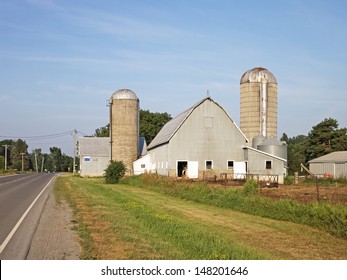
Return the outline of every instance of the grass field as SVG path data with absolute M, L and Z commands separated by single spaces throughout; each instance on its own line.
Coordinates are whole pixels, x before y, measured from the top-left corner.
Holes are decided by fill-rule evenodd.
M 335 237 L 325 231 L 296 223 L 276 220 L 248 214 L 233 210 L 199 203 L 176 197 L 148 189 L 125 184 L 109 185 L 104 184 L 102 179 L 90 179 L 67 176 L 59 176 L 55 186 L 55 193 L 58 199 L 66 199 L 75 211 L 75 228 L 79 233 L 83 250 L 81 259 L 347 259 L 347 239 Z

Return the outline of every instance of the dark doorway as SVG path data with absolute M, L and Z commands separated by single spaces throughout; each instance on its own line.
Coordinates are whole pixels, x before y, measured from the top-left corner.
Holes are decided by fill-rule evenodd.
M 184 169 L 185 171 L 187 170 L 187 166 L 188 162 L 186 161 L 178 161 L 177 164 L 177 173 L 178 177 L 182 177 L 187 175 L 188 174 L 184 174 Z

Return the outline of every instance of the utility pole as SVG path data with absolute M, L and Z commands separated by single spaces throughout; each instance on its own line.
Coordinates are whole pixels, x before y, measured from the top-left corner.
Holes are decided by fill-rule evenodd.
M 43 172 L 44 162 L 44 155 L 42 155 L 42 159 L 41 172 Z
M 1 146 L 5 147 L 5 172 L 7 169 L 7 150 L 10 145 L 6 144 Z
M 35 159 L 36 171 L 38 174 L 38 165 L 37 158 L 36 149 L 35 152 Z
M 74 148 L 73 163 L 73 175 L 75 175 L 76 170 L 75 166 L 76 164 L 75 158 L 76 160 L 76 136 L 77 132 L 75 128 L 73 132 L 74 142 Z
M 22 157 L 22 171 L 24 171 L 24 157 L 25 153 L 20 153 L 20 154 Z

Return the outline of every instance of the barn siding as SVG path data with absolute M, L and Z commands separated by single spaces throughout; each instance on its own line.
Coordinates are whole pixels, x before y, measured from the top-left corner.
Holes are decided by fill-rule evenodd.
M 277 158 L 270 155 L 267 155 L 249 148 L 245 149 L 246 157 L 248 161 L 248 173 L 250 174 L 273 175 L 278 175 L 279 177 L 279 183 L 283 183 L 284 177 L 285 177 L 287 172 L 286 171 L 285 164 L 286 166 L 286 161 Z M 265 167 L 266 161 L 271 161 L 272 165 L 272 169 L 266 169 Z
M 334 163 L 326 162 L 328 163 L 310 163 L 309 166 L 310 171 L 316 175 L 320 175 L 329 174 L 333 176 L 334 176 Z
M 206 160 L 212 160 L 214 170 L 223 170 L 227 169 L 227 164 L 228 160 L 239 161 L 243 161 L 244 157 L 242 148 L 246 143 L 246 139 L 227 114 L 215 103 L 208 99 L 195 109 L 172 138 L 169 144 L 169 153 L 170 157 L 169 162 L 170 168 L 176 169 L 176 161 L 181 160 L 198 161 L 200 170 L 205 168 Z
M 336 178 L 345 177 L 347 177 L 347 163 L 340 163 L 326 162 L 322 163 L 316 162 L 318 163 L 310 163 L 309 165 L 310 171 L 314 173 L 316 175 L 321 175 L 328 174 Z
M 80 175 L 83 177 L 96 177 L 103 176 L 107 167 L 110 162 L 110 149 L 111 151 L 110 138 L 108 137 L 79 137 L 79 145 L 80 167 Z
M 343 163 L 336 163 L 335 168 L 335 176 L 339 178 L 342 177 L 347 177 L 347 162 Z

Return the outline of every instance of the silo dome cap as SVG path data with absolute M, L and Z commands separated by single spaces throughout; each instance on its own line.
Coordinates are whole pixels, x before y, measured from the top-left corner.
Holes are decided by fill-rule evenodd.
M 119 89 L 112 94 L 111 99 L 138 99 L 137 95 L 131 90 L 129 89 Z
M 261 146 L 279 146 L 286 145 L 286 143 L 275 138 L 276 137 L 270 137 L 272 138 L 268 138 L 262 142 L 262 143 L 258 145 Z
M 268 83 L 272 83 L 277 84 L 277 81 L 275 77 L 270 71 L 265 68 L 261 67 L 256 67 L 254 68 L 249 70 L 244 73 L 241 78 L 240 83 L 240 84 L 247 83 L 254 83 L 258 82 L 259 83 L 263 82 Z

